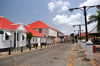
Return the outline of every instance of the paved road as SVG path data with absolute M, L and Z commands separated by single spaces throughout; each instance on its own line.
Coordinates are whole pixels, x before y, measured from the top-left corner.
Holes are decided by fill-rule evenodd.
M 60 44 L 49 47 L 43 49 L 39 49 L 32 51 L 22 53 L 6 57 L 0 58 L 0 66 L 67 66 L 68 64 L 69 59 L 71 55 L 74 44 L 70 43 L 62 43 L 64 44 Z

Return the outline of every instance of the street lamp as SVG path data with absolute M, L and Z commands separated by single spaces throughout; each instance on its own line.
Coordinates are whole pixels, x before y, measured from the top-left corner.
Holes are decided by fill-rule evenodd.
M 83 30 L 74 30 L 74 33 L 75 31 L 78 31 L 78 35 L 77 36 L 79 36 L 79 31 L 81 32 L 81 31 L 83 31 Z M 77 39 L 76 39 L 76 42 L 77 42 Z M 81 36 L 80 36 L 81 37 Z M 78 37 L 77 37 L 78 38 Z M 81 39 L 80 39 L 81 40 Z
M 80 37 L 81 37 L 81 26 L 86 25 L 84 24 L 80 24 L 78 25 L 73 25 L 73 27 L 78 26 L 79 26 L 80 33 Z M 80 40 L 81 40 L 82 39 L 80 39 Z
M 72 8 L 68 10 L 72 13 L 74 10 L 75 9 L 75 10 L 79 9 L 83 11 L 85 19 L 85 23 L 86 35 L 86 41 L 88 41 L 88 36 L 87 31 L 88 33 L 87 28 L 87 22 L 86 15 L 87 13 L 86 12 L 89 8 L 96 7 L 100 10 L 100 5 L 96 5 L 92 6 L 86 6 L 75 8 Z
M 73 30 L 75 31 L 73 32 L 78 31 L 78 37 L 79 35 L 79 31 L 84 31 L 82 30 Z

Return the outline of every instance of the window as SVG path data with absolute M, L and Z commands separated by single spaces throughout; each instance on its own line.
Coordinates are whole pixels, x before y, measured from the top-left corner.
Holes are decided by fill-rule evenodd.
M 34 39 L 33 37 L 33 41 L 34 43 Z
M 22 39 L 23 41 L 25 37 L 23 36 L 25 35 L 22 35 Z
M 9 40 L 9 35 L 8 37 L 7 33 L 5 33 L 5 40 Z
M 42 33 L 42 28 L 39 28 L 39 33 Z
M 36 41 L 37 43 L 37 39 L 36 37 Z
M 0 34 L 4 34 L 4 31 L 0 31 Z
M 17 33 L 17 41 L 19 41 L 19 33 Z

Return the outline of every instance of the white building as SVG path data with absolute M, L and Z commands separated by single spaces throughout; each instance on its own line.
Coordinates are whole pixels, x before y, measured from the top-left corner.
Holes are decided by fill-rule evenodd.
M 44 35 L 43 35 L 37 31 L 33 29 L 31 29 L 33 28 L 29 26 L 25 26 L 27 32 L 31 32 L 33 36 L 30 41 L 31 46 L 32 45 L 38 43 L 38 46 L 40 46 L 42 42 L 46 42 L 44 40 Z M 27 40 L 27 44 L 28 46 L 28 42 Z
M 52 28 L 41 21 L 37 21 L 28 25 L 29 26 L 33 29 L 34 29 L 41 34 L 44 35 L 44 38 L 41 38 L 41 42 L 46 42 L 48 44 L 54 43 L 54 38 L 57 37 L 57 31 L 53 30 Z
M 7 19 L 3 17 L 0 17 L 0 49 L 13 47 L 17 48 L 18 47 L 26 46 L 26 30 L 23 25 L 24 24 L 15 24 L 10 21 Z

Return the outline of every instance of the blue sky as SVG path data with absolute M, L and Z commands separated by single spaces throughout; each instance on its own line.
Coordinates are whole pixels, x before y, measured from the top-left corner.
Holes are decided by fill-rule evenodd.
M 71 13 L 69 12 L 69 8 L 73 8 L 77 7 L 84 6 L 99 5 L 100 4 L 100 0 L 0 0 L 0 16 L 3 16 L 14 23 L 24 23 L 22 24 L 27 25 L 36 21 L 40 20 L 50 26 L 57 29 L 62 32 L 66 35 L 71 35 L 69 34 L 74 32 L 74 30 L 78 30 L 79 27 L 78 26 L 74 28 L 73 29 L 72 25 L 77 24 L 84 24 L 84 19 L 83 12 L 80 10 L 76 10 L 72 12 L 74 13 Z M 94 14 L 96 14 L 96 10 L 98 10 L 98 9 L 94 7 L 94 8 L 89 9 L 87 12 L 87 16 Z M 88 25 L 88 31 L 92 30 L 96 25 L 96 23 L 95 23 Z M 82 28 L 84 31 L 85 33 L 85 28 L 83 25 Z

